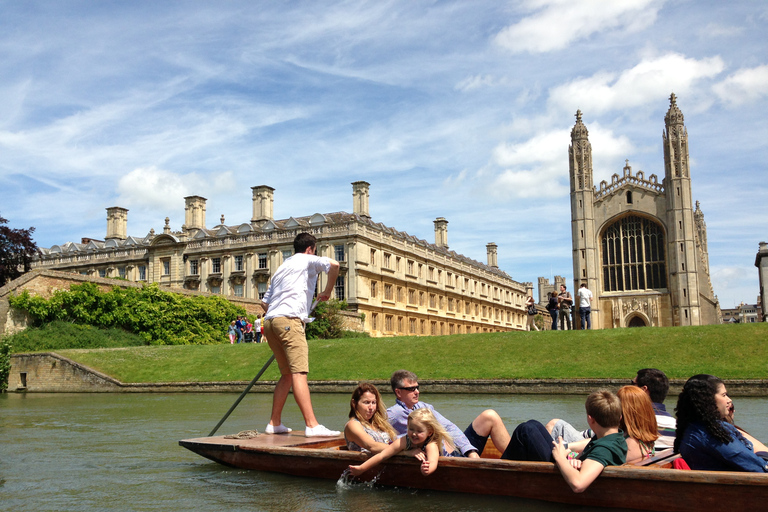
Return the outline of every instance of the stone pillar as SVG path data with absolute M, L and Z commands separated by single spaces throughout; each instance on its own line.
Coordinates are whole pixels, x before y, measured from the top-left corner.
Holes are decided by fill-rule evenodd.
M 498 268 L 497 253 L 497 244 L 491 242 L 486 245 L 487 251 L 487 265 L 494 268 Z
M 206 203 L 207 199 L 200 196 L 189 196 L 184 198 L 185 200 L 185 226 L 187 230 L 196 229 L 205 229 L 206 215 Z
M 264 185 L 252 187 L 253 216 L 251 220 L 251 225 L 261 225 L 268 221 L 273 219 L 274 188 Z
M 105 239 L 108 240 L 112 239 L 125 240 L 127 237 L 127 214 L 129 210 L 121 207 L 111 207 L 106 209 L 107 211 L 107 231 Z
M 370 184 L 364 181 L 357 181 L 352 183 L 353 187 L 353 213 L 365 218 L 370 219 L 369 210 L 369 190 Z
M 448 222 L 444 217 L 439 217 L 434 221 L 435 231 L 435 245 L 441 247 L 448 248 L 448 243 L 447 228 Z

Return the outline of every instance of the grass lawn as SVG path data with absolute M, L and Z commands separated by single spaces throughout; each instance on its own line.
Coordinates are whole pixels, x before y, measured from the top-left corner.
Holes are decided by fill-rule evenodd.
M 342 380 L 387 379 L 394 370 L 405 368 L 415 372 L 423 379 L 594 378 L 627 378 L 640 368 L 655 367 L 663 370 L 671 378 L 684 379 L 698 373 L 710 373 L 726 379 L 768 379 L 768 323 L 692 327 L 615 329 L 611 330 L 490 333 L 427 337 L 366 338 L 310 341 L 310 380 Z M 152 346 L 105 349 L 57 350 L 63 355 L 127 383 L 144 382 L 250 381 L 272 354 L 267 344 L 248 344 L 234 345 L 228 344 L 196 346 Z M 275 380 L 280 377 L 274 363 L 261 380 Z

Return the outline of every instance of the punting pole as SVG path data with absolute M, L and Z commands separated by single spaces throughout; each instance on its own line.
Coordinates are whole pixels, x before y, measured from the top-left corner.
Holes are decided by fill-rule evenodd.
M 229 416 L 239 404 L 258 380 L 268 368 L 275 359 L 274 353 L 271 356 L 258 373 L 227 412 L 210 433 L 207 437 L 212 437 Z

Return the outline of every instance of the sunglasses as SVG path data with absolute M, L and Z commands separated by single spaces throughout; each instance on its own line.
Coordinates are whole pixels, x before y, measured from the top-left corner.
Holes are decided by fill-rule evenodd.
M 419 385 L 415 385 L 417 386 L 403 387 L 398 388 L 398 389 L 403 390 L 410 392 L 416 391 L 419 390 Z

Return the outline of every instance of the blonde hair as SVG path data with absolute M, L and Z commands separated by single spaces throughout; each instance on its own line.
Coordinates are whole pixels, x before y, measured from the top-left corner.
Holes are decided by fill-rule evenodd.
M 408 417 L 408 422 L 412 421 L 423 426 L 432 431 L 432 438 L 430 442 L 435 441 L 442 453 L 443 445 L 448 453 L 455 451 L 455 445 L 451 436 L 438 421 L 432 412 L 427 408 L 420 408 L 411 412 Z
M 586 401 L 585 406 L 587 414 L 593 418 L 599 425 L 605 428 L 614 428 L 619 427 L 622 413 L 620 401 L 618 397 L 609 391 L 604 389 L 596 391 L 589 395 Z
M 627 385 L 618 390 L 617 394 L 621 402 L 622 416 L 620 426 L 624 433 L 630 437 L 646 443 L 655 442 L 659 437 L 658 433 L 657 422 L 650 397 L 639 387 L 632 385 Z
M 378 390 L 373 384 L 366 382 L 361 382 L 353 393 L 350 403 L 351 408 L 349 415 L 350 418 L 356 418 L 361 424 L 370 426 L 375 430 L 382 432 L 386 432 L 393 441 L 397 437 L 397 433 L 388 421 L 386 407 Z M 375 412 L 370 421 L 365 420 L 360 414 L 357 409 L 358 402 L 365 393 L 371 393 L 375 398 L 377 402 L 377 407 Z

